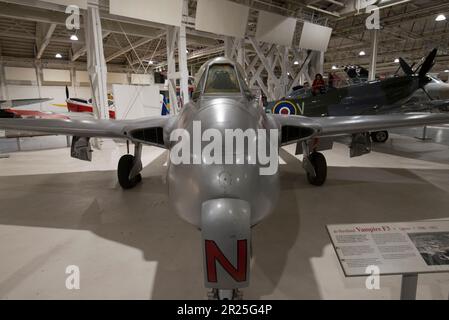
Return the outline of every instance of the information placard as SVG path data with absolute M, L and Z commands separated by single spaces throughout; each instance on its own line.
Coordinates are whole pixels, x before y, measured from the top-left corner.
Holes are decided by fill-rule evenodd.
M 378 266 L 381 275 L 390 275 L 447 272 L 449 272 L 449 220 L 439 220 L 437 221 L 429 221 L 394 223 L 356 224 L 340 225 L 328 225 L 327 229 L 337 255 L 346 277 L 357 276 L 366 276 L 367 266 Z

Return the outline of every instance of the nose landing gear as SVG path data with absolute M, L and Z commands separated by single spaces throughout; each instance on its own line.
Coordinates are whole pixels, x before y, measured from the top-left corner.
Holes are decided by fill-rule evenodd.
M 384 143 L 388 140 L 389 136 L 389 135 L 388 131 L 380 131 L 376 132 L 372 132 L 371 135 L 372 141 L 378 143 Z
M 142 177 L 140 173 L 142 169 L 141 155 L 142 151 L 142 144 L 136 144 L 135 149 L 134 156 L 129 154 L 122 156 L 119 162 L 117 171 L 118 179 L 120 186 L 124 189 L 131 189 L 133 188 L 142 181 Z
M 208 293 L 208 300 L 243 300 L 243 294 L 240 290 L 236 289 L 232 290 L 214 289 L 212 291 Z
M 327 178 L 327 163 L 325 158 L 323 154 L 315 151 L 310 152 L 309 144 L 306 142 L 302 142 L 303 156 L 304 154 L 303 162 L 303 166 L 307 174 L 308 181 L 311 185 L 318 186 L 322 186 L 325 182 Z

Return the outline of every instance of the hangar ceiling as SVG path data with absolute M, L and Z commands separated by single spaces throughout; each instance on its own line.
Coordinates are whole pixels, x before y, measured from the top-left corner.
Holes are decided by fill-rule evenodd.
M 73 33 L 65 28 L 66 15 L 63 7 L 33 0 L 0 0 L 0 54 L 5 64 L 21 66 L 33 65 L 37 59 L 47 66 L 72 67 L 83 69 L 86 63 L 83 28 L 76 33 L 80 41 L 71 41 L 70 37 Z M 436 22 L 435 17 L 439 14 L 449 14 L 449 2 L 433 0 L 382 0 L 379 5 L 385 7 L 381 12 L 381 30 L 379 36 L 378 72 L 384 73 L 395 72 L 398 67 L 394 60 L 400 56 L 412 62 L 417 61 L 435 47 L 441 49 L 434 72 L 449 69 L 449 56 L 448 52 L 449 38 L 448 21 Z M 254 32 L 257 21 L 257 10 L 265 10 L 296 18 L 300 21 L 309 21 L 334 28 L 328 52 L 325 55 L 325 70 L 329 71 L 333 65 L 359 64 L 368 67 L 372 33 L 364 27 L 367 15 L 354 10 L 354 1 L 332 0 L 233 0 L 252 7 L 248 27 L 248 34 Z M 164 65 L 166 60 L 165 27 L 159 24 L 109 15 L 109 0 L 100 0 L 102 24 L 104 33 L 104 48 L 109 70 L 143 72 L 141 62 L 146 65 L 152 60 L 155 66 Z M 193 27 L 197 0 L 189 0 L 189 16 L 186 20 L 189 26 L 187 30 L 187 41 L 189 64 L 194 70 L 207 59 L 223 54 L 224 46 L 222 37 L 208 33 L 196 31 Z M 294 43 L 299 41 L 301 26 L 299 22 Z M 247 55 L 254 54 L 249 45 Z M 57 53 L 62 54 L 62 59 L 54 58 Z M 359 56 L 361 50 L 366 51 L 366 56 Z

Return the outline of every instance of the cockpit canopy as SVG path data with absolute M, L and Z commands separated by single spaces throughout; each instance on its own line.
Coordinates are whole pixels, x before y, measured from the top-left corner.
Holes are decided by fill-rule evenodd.
M 240 93 L 240 87 L 234 67 L 228 64 L 215 64 L 209 67 L 208 75 L 205 88 L 204 89 L 204 93 Z
M 195 86 L 195 90 L 193 94 L 193 99 L 197 99 L 203 95 L 207 96 L 209 95 L 213 96 L 222 95 L 245 95 L 247 96 L 251 94 L 249 90 L 242 70 L 240 66 L 231 60 L 226 58 L 215 58 L 202 66 L 197 76 Z

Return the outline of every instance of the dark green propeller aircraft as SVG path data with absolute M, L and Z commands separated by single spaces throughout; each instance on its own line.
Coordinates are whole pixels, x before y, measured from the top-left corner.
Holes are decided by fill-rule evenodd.
M 268 113 L 301 115 L 309 117 L 336 116 L 373 115 L 377 114 L 394 113 L 399 112 L 401 107 L 419 88 L 425 92 L 425 85 L 432 81 L 427 75 L 434 65 L 438 49 L 434 49 L 427 57 L 423 63 L 414 70 L 410 65 L 401 58 L 400 65 L 405 74 L 404 76 L 399 76 L 383 80 L 375 80 L 340 88 L 326 88 L 325 92 L 313 94 L 311 89 L 300 89 L 292 92 L 287 98 L 277 101 L 268 103 L 266 109 Z M 385 142 L 388 138 L 388 132 L 383 131 L 370 133 L 374 142 Z

